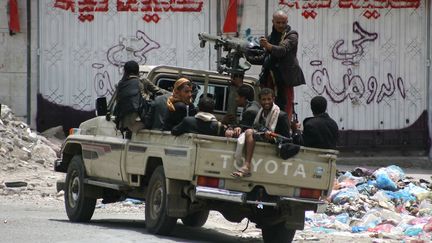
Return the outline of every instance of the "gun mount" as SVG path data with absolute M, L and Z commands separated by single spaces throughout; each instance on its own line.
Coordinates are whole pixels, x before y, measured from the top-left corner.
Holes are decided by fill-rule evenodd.
M 199 33 L 198 37 L 200 41 L 200 47 L 204 49 L 206 42 L 210 42 L 214 43 L 214 47 L 216 50 L 220 50 L 224 52 L 227 52 L 225 56 L 220 57 L 217 61 L 217 72 L 221 73 L 225 72 L 229 74 L 243 74 L 250 69 L 251 65 L 245 58 L 245 53 L 250 49 L 254 48 L 256 45 L 245 40 L 239 38 L 229 37 L 216 36 L 205 33 Z

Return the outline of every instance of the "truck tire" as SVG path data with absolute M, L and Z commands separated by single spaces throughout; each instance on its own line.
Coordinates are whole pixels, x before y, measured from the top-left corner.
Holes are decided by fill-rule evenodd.
M 206 222 L 208 218 L 209 214 L 209 210 L 203 210 L 196 212 L 185 217 L 181 219 L 184 225 L 192 227 L 199 227 L 203 226 Z
M 167 216 L 167 202 L 166 181 L 164 173 L 164 170 L 162 166 L 158 166 L 154 171 L 150 179 L 147 192 L 145 203 L 145 217 L 146 227 L 148 232 L 161 235 L 166 235 L 170 233 L 173 229 L 177 221 L 177 218 Z
M 90 221 L 95 209 L 96 202 L 96 198 L 92 198 L 85 195 L 85 190 L 86 190 L 84 182 L 85 174 L 85 170 L 83 162 L 81 155 L 75 155 L 71 160 L 67 170 L 65 190 L 64 196 L 67 215 L 70 221 L 75 222 L 86 222 Z
M 263 241 L 266 243 L 291 243 L 295 235 L 296 230 L 286 228 L 285 224 L 284 222 L 268 227 L 262 228 L 262 233 Z

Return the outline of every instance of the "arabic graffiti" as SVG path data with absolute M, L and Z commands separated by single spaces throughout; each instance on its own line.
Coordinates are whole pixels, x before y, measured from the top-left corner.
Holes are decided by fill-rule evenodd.
M 377 11 L 380 9 L 416 9 L 420 7 L 421 0 L 339 0 L 333 1 L 337 3 L 332 6 L 332 0 L 279 0 L 279 5 L 288 6 L 286 7 L 297 9 L 303 9 L 302 16 L 307 19 L 310 18 L 315 19 L 318 14 L 316 9 L 328 9 L 332 8 L 351 9 L 365 9 L 362 15 L 368 19 L 377 19 L 382 15 Z
M 147 59 L 146 54 L 151 50 L 160 48 L 159 44 L 151 39 L 142 31 L 138 30 L 136 33 L 136 38 L 131 42 L 129 46 L 122 42 L 110 48 L 107 52 L 107 59 L 109 63 L 113 65 L 118 67 L 123 66 L 126 61 L 133 60 L 138 63 L 142 64 L 146 63 Z M 131 46 L 136 42 L 135 46 Z
M 383 101 L 385 97 L 390 97 L 394 95 L 396 90 L 397 89 L 404 100 L 406 96 L 406 93 L 403 80 L 399 77 L 395 80 L 392 74 L 388 73 L 387 76 L 387 83 L 382 83 L 380 87 L 375 76 L 370 76 L 366 84 L 359 75 L 353 75 L 352 71 L 349 67 L 346 74 L 344 74 L 342 80 L 342 88 L 337 89 L 332 83 L 327 69 L 325 68 L 318 69 L 313 72 L 311 79 L 311 85 L 313 90 L 320 95 L 326 93 L 329 98 L 335 103 L 341 103 L 347 99 L 354 101 L 359 101 L 362 97 L 366 97 L 366 103 L 369 104 L 374 101 L 379 104 Z M 319 64 L 323 63 L 319 60 L 315 60 L 309 63 L 313 66 L 321 65 Z
M 131 40 L 128 44 L 125 38 L 123 41 L 116 45 L 108 49 L 106 54 L 106 58 L 109 64 L 115 66 L 118 70 L 120 74 L 122 71 L 121 69 L 126 62 L 130 60 L 133 60 L 140 64 L 147 64 L 147 59 L 146 55 L 152 50 L 160 48 L 159 42 L 158 43 L 147 36 L 143 31 L 137 30 L 136 35 L 132 42 Z M 96 74 L 94 78 L 94 86 L 96 93 L 98 97 L 103 96 L 111 96 L 114 91 L 114 85 L 112 84 L 111 77 L 108 71 L 103 69 L 106 67 L 103 63 L 93 63 L 92 66 L 96 71 Z
M 112 95 L 114 91 L 114 89 L 111 83 L 110 75 L 109 74 L 106 70 L 101 70 L 104 68 L 104 64 L 96 63 L 92 64 L 92 67 L 98 70 L 94 78 L 94 88 L 98 97 L 104 96 L 107 97 Z
M 145 13 L 142 19 L 147 23 L 152 22 L 158 23 L 160 19 L 159 12 L 201 12 L 203 7 L 203 0 L 116 0 L 116 10 L 119 12 L 136 12 L 140 11 Z M 104 12 L 106 13 L 110 10 L 109 5 L 109 0 L 55 0 L 54 7 L 56 8 L 75 13 L 76 10 L 79 14 L 78 19 L 82 22 L 92 22 L 94 19 L 94 14 L 97 12 Z
M 341 48 L 345 42 L 344 40 L 338 40 L 335 44 L 332 49 L 332 57 L 338 60 L 341 60 L 343 65 L 356 65 L 364 53 L 364 46 L 365 42 L 372 42 L 376 40 L 379 34 L 375 33 L 370 33 L 363 29 L 358 22 L 353 22 L 353 32 L 361 36 L 357 39 L 352 41 L 352 44 L 355 50 L 351 52 L 345 51 L 341 51 Z
M 342 87 L 338 89 L 332 83 L 327 68 L 322 67 L 323 63 L 321 60 L 310 60 L 310 65 L 317 68 L 313 73 L 311 79 L 311 83 L 312 89 L 319 94 L 323 94 L 326 93 L 331 100 L 336 103 L 341 103 L 347 99 L 358 102 L 363 98 L 366 99 L 366 104 L 369 104 L 373 102 L 381 103 L 385 97 L 390 97 L 394 95 L 397 89 L 404 100 L 406 96 L 406 93 L 404 83 L 401 77 L 395 79 L 391 73 L 387 73 L 387 81 L 379 85 L 376 76 L 370 76 L 366 83 L 361 76 L 354 74 L 351 68 L 348 68 L 346 73 L 342 76 Z M 341 48 L 345 41 L 341 40 L 336 41 L 332 49 L 332 56 L 335 60 L 342 61 L 341 63 L 346 66 L 358 65 L 365 51 L 365 42 L 374 42 L 378 37 L 378 33 L 371 33 L 362 28 L 358 22 L 353 22 L 353 32 L 359 35 L 359 38 L 352 41 L 353 51 L 342 51 Z

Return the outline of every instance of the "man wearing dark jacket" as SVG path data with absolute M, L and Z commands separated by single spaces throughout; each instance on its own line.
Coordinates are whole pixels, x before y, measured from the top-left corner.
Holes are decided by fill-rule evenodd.
M 124 66 L 124 73 L 122 79 L 118 82 L 116 101 L 116 106 L 114 112 L 115 117 L 118 127 L 122 131 L 135 132 L 144 127 L 144 123 L 140 122 L 142 110 L 145 104 L 144 98 L 142 96 L 143 85 L 139 78 L 139 65 L 134 61 L 127 61 Z
M 216 117 L 212 113 L 214 109 L 215 103 L 213 99 L 209 97 L 205 96 L 199 100 L 198 106 L 199 112 L 193 117 L 189 116 L 184 118 L 181 123 L 174 127 L 171 132 L 173 135 L 178 136 L 185 133 L 195 133 L 209 135 L 218 136 L 222 136 L 225 132 L 225 128 L 221 122 L 217 121 Z
M 280 109 L 288 113 L 289 120 L 292 118 L 294 97 L 294 86 L 305 84 L 305 79 L 296 56 L 298 45 L 298 33 L 292 29 L 288 24 L 288 15 L 281 10 L 279 10 L 273 14 L 273 18 L 272 20 L 273 26 L 271 34 L 267 38 L 263 37 L 260 40 L 260 46 L 264 48 L 264 51 L 255 53 L 255 55 L 248 55 L 246 59 L 253 64 L 262 65 L 262 70 L 260 76 L 260 86 L 273 89 L 276 95 L 275 103 L 280 107 Z
M 321 96 L 315 96 L 311 101 L 310 105 L 314 116 L 307 118 L 303 121 L 303 125 L 304 129 L 302 134 L 297 133 L 294 137 L 294 142 L 308 147 L 311 147 L 327 149 L 335 149 L 338 138 L 338 128 L 337 124 L 326 112 L 327 106 L 327 102 L 325 98 Z

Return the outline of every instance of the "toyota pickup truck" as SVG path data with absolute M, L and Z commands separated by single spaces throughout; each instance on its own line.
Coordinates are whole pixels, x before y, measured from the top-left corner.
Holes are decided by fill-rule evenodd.
M 147 230 L 152 233 L 164 235 L 169 234 L 179 218 L 186 226 L 199 227 L 205 224 L 210 210 L 218 210 L 228 221 L 237 222 L 247 218 L 262 230 L 264 242 L 291 242 L 296 231 L 304 228 L 305 211 L 310 210 L 321 212 L 325 209 L 325 199 L 331 192 L 336 170 L 336 160 L 338 151 L 304 147 L 294 156 L 285 160 L 278 156 L 276 146 L 272 144 L 258 142 L 255 148 L 251 168 L 252 176 L 240 179 L 233 178 L 230 174 L 241 166 L 233 160 L 237 139 L 196 134 L 186 134 L 176 137 L 165 131 L 143 130 L 133 134 L 131 139 L 124 139 L 121 133 L 117 131 L 112 118 L 108 119 L 104 114 L 84 122 L 65 139 L 61 151 L 62 157 L 54 163 L 55 171 L 66 173 L 65 182 L 57 182 L 58 190 L 64 190 L 65 207 L 68 218 L 73 222 L 89 222 L 95 209 L 96 200 L 102 198 L 103 203 L 117 202 L 129 197 L 145 201 L 145 217 Z M 219 117 L 226 113 L 229 89 L 229 76 L 215 72 L 165 66 L 140 67 L 142 74 L 160 87 L 169 89 L 180 75 L 189 77 L 200 86 L 200 93 L 212 93 L 216 100 L 215 114 Z M 256 80 L 246 76 L 244 82 L 254 87 Z

